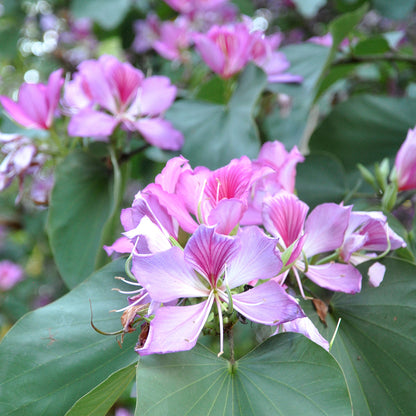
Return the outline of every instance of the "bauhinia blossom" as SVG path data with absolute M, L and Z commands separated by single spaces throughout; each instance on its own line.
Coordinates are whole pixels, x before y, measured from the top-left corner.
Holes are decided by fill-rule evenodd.
M 40 83 L 36 84 L 24 83 L 20 87 L 18 95 L 18 101 L 16 102 L 6 96 L 0 96 L 0 102 L 10 117 L 19 124 L 30 129 L 39 129 L 46 130 L 50 128 L 53 122 L 58 105 L 60 96 L 60 91 L 63 84 L 62 73 L 63 69 L 58 69 L 50 74 L 47 85 Z
M 416 189 L 416 127 L 413 129 L 409 129 L 405 140 L 401 146 L 395 158 L 395 173 L 399 191 L 414 189 Z
M 287 294 L 277 282 L 270 280 L 246 291 L 234 290 L 255 279 L 267 280 L 273 277 L 281 267 L 281 260 L 276 248 L 276 240 L 265 236 L 257 227 L 244 229 L 236 238 L 216 233 L 214 228 L 201 225 L 189 240 L 184 249 L 173 247 L 168 250 L 148 255 L 133 255 L 132 272 L 154 301 L 165 303 L 181 298 L 198 302 L 183 306 L 163 306 L 157 309 L 151 322 L 146 341 L 136 349 L 142 355 L 188 350 L 193 348 L 213 308 L 218 315 L 220 330 L 220 355 L 223 351 L 223 315 L 226 308 L 231 308 L 252 321 L 268 325 L 275 325 L 304 316 L 297 302 Z
M 73 136 L 92 137 L 106 142 L 118 125 L 122 124 L 123 128 L 132 131 L 138 131 L 146 141 L 155 146 L 170 150 L 177 150 L 181 148 L 183 143 L 183 134 L 173 128 L 171 123 L 162 118 L 162 113 L 170 107 L 176 97 L 176 87 L 171 84 L 169 78 L 162 76 L 154 76 L 146 78 L 142 72 L 127 63 L 121 63 L 114 56 L 104 55 L 97 60 L 84 61 L 79 66 L 73 80 L 69 82 L 65 90 L 65 103 L 73 114 L 68 127 L 68 133 Z
M 304 295 L 298 270 L 303 273 L 316 284 L 330 290 L 351 293 L 356 293 L 360 291 L 362 277 L 360 273 L 353 265 L 340 263 L 332 261 L 322 264 L 307 264 L 304 259 L 309 259 L 318 254 L 334 252 L 343 244 L 345 233 L 349 223 L 351 207 L 346 207 L 332 203 L 328 203 L 317 206 L 306 219 L 308 206 L 294 195 L 283 192 L 265 200 L 263 212 L 264 226 L 273 236 L 280 238 L 281 249 L 285 250 L 292 246 L 290 256 L 286 262 L 286 266 L 293 265 L 292 269 L 298 282 L 302 295 Z

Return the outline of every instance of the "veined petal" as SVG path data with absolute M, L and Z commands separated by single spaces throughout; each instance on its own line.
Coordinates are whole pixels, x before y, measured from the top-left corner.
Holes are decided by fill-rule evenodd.
M 272 280 L 255 287 L 245 292 L 232 296 L 234 309 L 246 317 L 251 321 L 267 325 L 274 325 L 300 318 L 305 315 L 296 301 L 286 293 L 284 289 L 276 282 Z
M 241 249 L 232 261 L 227 264 L 227 282 L 230 288 L 236 287 L 256 279 L 268 279 L 277 275 L 282 267 L 282 262 L 280 257 L 280 253 L 276 250 L 277 239 L 268 237 L 256 226 L 252 226 L 244 229 L 238 236 L 241 243 Z
M 215 231 L 215 227 L 208 227 L 201 224 L 189 240 L 184 250 L 185 258 L 188 262 L 214 286 L 224 270 L 225 266 L 230 263 L 235 256 L 240 247 L 239 241 L 235 238 L 219 234 Z
M 208 296 L 209 290 L 205 287 L 191 267 L 185 260 L 183 251 L 177 247 L 172 247 L 171 249 L 149 255 L 137 255 L 133 256 L 132 265 L 132 272 L 140 284 L 147 289 L 150 295 L 155 301 L 166 302 L 183 297 L 204 297 Z
M 360 292 L 361 288 L 362 277 L 359 271 L 353 266 L 349 264 L 331 263 L 320 265 L 309 265 L 308 270 L 305 275 L 316 284 L 322 287 L 330 290 L 353 294 Z
M 339 248 L 342 244 L 344 239 L 344 235 L 348 225 L 351 210 L 351 206 L 346 207 L 333 203 L 327 203 L 317 206 L 308 217 L 305 223 L 305 233 L 308 235 L 305 241 L 304 250 L 308 258 L 316 254 L 331 251 Z
M 282 192 L 272 197 L 266 198 L 263 207 L 263 220 L 266 230 L 276 237 L 280 237 L 283 241 L 286 247 L 288 247 L 297 239 L 298 239 L 303 229 L 306 215 L 308 210 L 308 206 L 294 195 L 289 193 Z
M 159 308 L 156 312 L 155 316 L 150 325 L 149 333 L 146 342 L 142 348 L 135 348 L 140 355 L 147 355 L 155 353 L 166 353 L 189 350 L 194 347 L 198 339 L 199 334 L 204 326 L 210 312 L 214 298 L 212 295 L 208 300 L 195 305 L 185 306 L 168 306 Z

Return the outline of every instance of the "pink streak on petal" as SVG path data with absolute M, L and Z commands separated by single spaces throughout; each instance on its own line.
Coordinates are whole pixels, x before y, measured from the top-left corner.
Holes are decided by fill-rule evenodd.
M 318 206 L 314 209 L 308 217 L 305 223 L 305 232 L 308 236 L 305 242 L 304 251 L 308 258 L 319 253 L 323 253 L 331 251 L 341 247 L 348 224 L 351 210 L 351 206 L 346 207 L 331 203 L 326 203 Z
M 286 247 L 290 246 L 301 234 L 303 228 L 306 215 L 308 210 L 308 206 L 294 195 L 285 192 L 281 192 L 273 197 L 269 197 L 264 201 L 263 214 L 264 227 L 273 235 L 282 239 Z
M 234 238 L 216 233 L 214 227 L 208 227 L 201 224 L 189 240 L 184 251 L 186 261 L 193 266 L 195 270 L 205 277 L 214 288 L 218 279 L 221 275 L 226 265 L 230 264 L 232 260 L 236 255 L 240 247 L 239 241 Z
M 353 266 L 349 264 L 331 263 L 320 265 L 309 265 L 308 270 L 305 275 L 316 284 L 322 287 L 330 290 L 353 294 L 360 292 L 361 288 L 362 277 L 359 271 Z
M 73 116 L 72 117 L 68 125 L 68 133 L 70 136 L 93 137 L 102 141 L 108 141 L 108 137 L 112 134 L 118 122 L 115 118 L 105 113 L 86 108 Z
M 206 297 L 208 294 L 208 289 L 204 286 L 190 266 L 185 260 L 183 251 L 177 247 L 173 247 L 168 250 L 148 255 L 137 255 L 133 256 L 132 265 L 132 272 L 140 284 L 147 289 L 153 300 L 160 302 L 166 302 L 183 297 Z
M 212 295 L 208 300 L 195 305 L 185 306 L 168 306 L 162 307 L 157 310 L 154 318 L 151 323 L 147 340 L 143 348 L 135 350 L 141 355 L 147 355 L 155 353 L 166 353 L 189 350 L 193 348 L 212 308 L 213 299 Z
M 183 145 L 184 141 L 184 137 L 182 133 L 174 128 L 172 124 L 168 121 L 160 118 L 146 119 L 143 118 L 134 123 L 134 125 L 148 143 L 159 148 L 169 150 L 179 150 Z
M 252 226 L 244 229 L 238 236 L 241 243 L 241 249 L 233 260 L 228 264 L 227 273 L 227 282 L 230 288 L 236 287 L 256 279 L 268 279 L 277 275 L 282 267 L 282 262 L 280 256 L 276 249 L 277 239 L 267 237 L 257 226 Z
M 274 325 L 305 316 L 303 311 L 294 299 L 288 295 L 280 285 L 274 281 L 269 281 L 232 297 L 234 309 L 246 317 L 251 321 L 267 325 Z
M 381 283 L 383 280 L 385 273 L 386 267 L 380 263 L 377 262 L 370 266 L 368 270 L 369 281 L 369 285 L 373 287 L 378 287 Z

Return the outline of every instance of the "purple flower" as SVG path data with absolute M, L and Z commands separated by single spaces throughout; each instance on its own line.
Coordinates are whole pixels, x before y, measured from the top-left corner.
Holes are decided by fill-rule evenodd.
M 198 11 L 204 11 L 206 12 L 216 8 L 228 2 L 228 0 L 164 0 L 170 7 L 179 12 L 185 14 L 190 14 L 194 13 Z
M 0 102 L 6 111 L 13 120 L 27 128 L 42 129 L 46 130 L 50 128 L 53 122 L 54 117 L 59 101 L 61 88 L 63 83 L 62 74 L 62 68 L 51 73 L 47 84 L 35 84 L 23 83 L 19 90 L 18 101 L 15 102 L 6 96 L 0 96 Z
M 318 254 L 331 252 L 339 248 L 343 243 L 346 230 L 349 222 L 351 207 L 345 207 L 332 203 L 328 203 L 317 206 L 306 219 L 308 206 L 294 195 L 283 192 L 265 200 L 263 212 L 264 226 L 273 236 L 280 238 L 281 248 L 285 250 L 292 246 L 290 255 L 285 266 L 291 266 L 299 285 L 303 297 L 305 297 L 298 273 L 298 269 L 315 283 L 320 286 L 330 290 L 351 293 L 356 293 L 360 291 L 362 277 L 358 270 L 350 264 L 331 262 L 317 265 L 305 264 L 304 257 L 311 258 Z
M 163 149 L 176 150 L 181 149 L 183 142 L 183 135 L 172 126 L 170 122 L 162 118 L 162 113 L 170 107 L 176 97 L 176 87 L 171 84 L 169 78 L 162 76 L 153 76 L 146 79 L 142 72 L 127 63 L 121 63 L 115 57 L 104 55 L 97 60 L 84 61 L 79 66 L 73 80 L 67 86 L 65 92 L 65 102 L 73 114 L 68 127 L 68 132 L 71 136 L 94 137 L 98 140 L 106 141 L 120 123 L 125 128 L 131 131 L 138 131 L 148 143 Z
M 216 233 L 214 228 L 201 225 L 189 240 L 183 251 L 177 247 L 150 255 L 134 255 L 133 260 L 132 272 L 154 301 L 164 303 L 179 299 L 203 299 L 202 301 L 186 306 L 163 306 L 156 310 L 155 315 L 150 324 L 149 332 L 144 345 L 136 348 L 137 352 L 142 355 L 188 350 L 194 347 L 199 335 L 208 319 L 214 304 L 218 313 L 220 329 L 220 355 L 223 351 L 223 305 L 232 305 L 234 310 L 255 322 L 270 325 L 286 322 L 304 316 L 299 306 L 276 281 L 269 281 L 244 292 L 232 290 L 253 280 L 259 279 L 266 280 L 272 278 L 281 269 L 281 259 L 275 249 L 277 240 L 265 236 L 257 227 L 246 228 L 235 238 Z
M 5 291 L 9 290 L 24 278 L 24 274 L 23 270 L 21 266 L 12 262 L 8 260 L 0 261 L 0 290 Z

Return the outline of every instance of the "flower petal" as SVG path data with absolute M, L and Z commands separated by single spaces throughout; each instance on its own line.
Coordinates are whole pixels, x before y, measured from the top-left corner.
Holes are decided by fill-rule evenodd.
M 308 270 L 305 274 L 308 278 L 321 287 L 331 290 L 354 294 L 360 292 L 362 277 L 359 271 L 353 266 L 349 264 L 331 263 L 320 265 L 309 265 Z
M 171 249 L 149 255 L 137 255 L 133 256 L 132 265 L 132 272 L 140 284 L 147 289 L 153 300 L 161 302 L 166 302 L 183 297 L 206 297 L 209 291 L 203 284 L 187 262 L 185 262 L 183 251 L 177 247 L 172 247 Z
M 293 320 L 294 319 L 303 317 L 304 313 L 296 301 L 286 293 L 284 289 L 275 281 L 268 281 L 245 292 L 232 296 L 234 309 L 246 317 L 251 321 L 267 325 L 274 325 Z
M 162 76 L 154 76 L 147 78 L 143 81 L 140 96 L 140 113 L 144 115 L 153 116 L 158 116 L 170 107 L 175 99 L 176 95 L 176 87 L 172 85 L 169 78 Z
M 242 201 L 235 199 L 224 199 L 219 202 L 215 208 L 213 208 L 208 217 L 207 221 L 208 225 L 216 225 L 216 230 L 218 233 L 227 235 L 231 233 L 231 232 L 240 221 L 246 209 L 246 204 Z
M 272 197 L 266 198 L 263 207 L 263 220 L 265 228 L 273 235 L 282 239 L 286 247 L 289 247 L 294 241 L 298 239 L 303 229 L 306 215 L 308 210 L 308 206 L 294 195 L 286 192 L 282 192 Z
M 68 125 L 68 134 L 71 136 L 90 137 L 99 138 L 104 141 L 108 141 L 108 138 L 112 133 L 118 123 L 118 121 L 113 117 L 105 113 L 86 108 L 74 115 L 73 115 Z
M 184 138 L 182 133 L 174 128 L 172 124 L 168 121 L 160 118 L 154 118 L 152 119 L 141 119 L 134 123 L 137 129 L 148 143 L 154 146 L 168 150 L 179 150 L 183 146 Z
M 307 317 L 302 317 L 304 318 L 299 318 L 292 321 L 287 322 L 282 325 L 282 331 L 278 332 L 294 332 L 302 334 L 316 343 L 326 350 L 329 351 L 329 342 L 321 335 L 316 327 L 311 320 Z
M 344 239 L 344 235 L 348 225 L 351 210 L 351 206 L 346 207 L 332 203 L 326 203 L 317 206 L 309 215 L 305 223 L 305 232 L 307 235 L 304 246 L 304 251 L 308 258 L 316 254 L 331 251 L 339 248 L 342 244 Z
M 185 258 L 194 268 L 198 272 L 204 276 L 210 282 L 212 286 L 215 286 L 218 279 L 224 271 L 226 265 L 231 263 L 240 247 L 238 239 L 216 233 L 215 227 L 208 227 L 201 224 L 189 240 L 184 250 Z
M 380 263 L 376 262 L 371 266 L 369 267 L 368 271 L 369 281 L 369 285 L 373 287 L 378 287 L 381 283 L 383 280 L 386 268 L 385 266 Z
M 280 253 L 276 250 L 277 239 L 271 238 L 267 236 L 256 226 L 252 226 L 244 229 L 238 236 L 241 243 L 241 248 L 236 257 L 228 264 L 227 273 L 227 282 L 230 288 L 236 287 L 256 279 L 268 279 L 277 275 L 282 267 L 282 262 L 280 257 Z
M 166 353 L 190 350 L 195 346 L 199 335 L 207 319 L 211 309 L 214 297 L 210 297 L 210 299 L 195 305 L 185 306 L 168 306 L 159 308 L 156 312 L 155 316 L 150 325 L 149 333 L 146 341 L 142 348 L 135 348 L 140 355 L 147 355 L 155 353 Z

